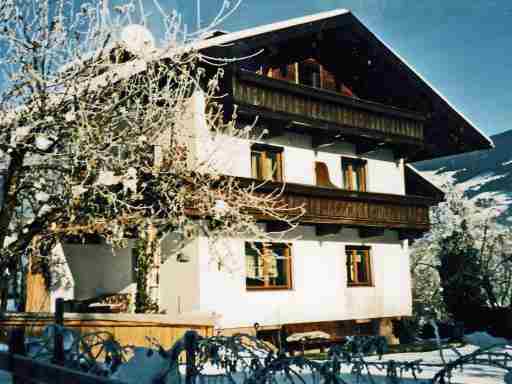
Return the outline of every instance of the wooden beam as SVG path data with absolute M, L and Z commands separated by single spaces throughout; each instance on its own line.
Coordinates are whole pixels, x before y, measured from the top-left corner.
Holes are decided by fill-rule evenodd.
M 274 111 L 268 108 L 254 105 L 237 100 L 238 112 L 240 116 L 257 116 L 265 121 L 270 120 L 280 120 L 286 122 L 295 121 L 288 129 L 297 131 L 303 133 L 310 132 L 316 135 L 323 134 L 342 135 L 347 141 L 356 142 L 363 140 L 363 138 L 380 142 L 384 140 L 396 143 L 400 145 L 409 145 L 414 147 L 416 151 L 423 149 L 423 144 L 422 140 L 411 137 L 383 132 L 369 128 L 349 126 L 323 120 L 310 118 L 306 116 L 279 111 Z
M 281 221 L 268 221 L 270 222 L 266 222 L 266 231 L 269 232 L 283 232 L 288 230 L 291 228 L 288 223 Z
M 359 237 L 362 238 L 367 238 L 380 236 L 384 235 L 385 228 L 381 228 L 364 227 L 362 227 L 364 228 L 359 228 Z
M 425 232 L 408 229 L 399 229 L 398 234 L 399 240 L 405 240 L 414 241 L 418 239 L 423 236 L 421 235 Z
M 285 132 L 285 123 L 281 121 L 269 120 L 267 120 L 265 125 L 267 132 L 265 136 L 263 136 L 267 139 L 269 139 L 283 136 Z
M 312 135 L 312 145 L 313 149 L 325 148 L 326 147 L 334 145 L 337 141 L 334 135 L 324 134 L 316 134 Z
M 356 150 L 356 155 L 361 156 L 368 154 L 375 151 L 386 147 L 386 143 L 385 142 L 373 141 L 361 141 L 361 142 L 355 144 Z
M 333 235 L 340 233 L 343 227 L 342 225 L 334 224 L 316 224 L 315 227 L 316 236 L 320 236 Z

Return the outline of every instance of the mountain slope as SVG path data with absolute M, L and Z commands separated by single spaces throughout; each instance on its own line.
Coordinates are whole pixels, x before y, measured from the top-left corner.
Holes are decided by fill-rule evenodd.
M 491 137 L 497 147 L 488 151 L 480 151 L 444 158 L 421 162 L 414 165 L 421 173 L 435 183 L 441 180 L 436 176 L 449 176 L 460 190 L 469 198 L 473 199 L 484 198 L 494 198 L 501 212 L 499 222 L 512 226 L 512 130 Z

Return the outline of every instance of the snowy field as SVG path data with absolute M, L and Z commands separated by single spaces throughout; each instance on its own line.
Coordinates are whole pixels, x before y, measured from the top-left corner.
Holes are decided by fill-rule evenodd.
M 454 384 L 468 383 L 473 384 L 491 384 L 504 383 L 504 377 L 505 371 L 495 368 L 484 366 L 466 365 L 463 371 L 456 371 L 451 382 Z M 391 360 L 398 361 L 411 361 L 421 359 L 426 363 L 442 363 L 438 350 L 432 352 L 392 354 L 384 355 L 382 360 L 387 361 Z M 144 369 L 140 369 L 140 364 L 136 363 L 138 373 L 133 370 L 133 366 L 125 372 L 126 376 L 122 374 L 118 378 L 128 383 L 132 383 L 141 384 L 150 383 L 149 377 L 145 374 Z M 420 384 L 428 382 L 428 379 L 432 378 L 439 369 L 438 367 L 430 368 L 426 366 L 418 376 L 419 380 L 414 380 L 410 373 L 404 373 L 403 377 L 408 379 L 403 381 L 404 384 L 415 383 Z M 387 384 L 390 382 L 384 377 L 386 373 L 374 368 L 372 370 L 373 380 L 375 384 Z M 341 378 L 348 383 L 357 383 L 356 379 L 350 377 L 348 365 L 342 372 Z M 10 375 L 5 372 L 0 371 L 0 384 L 11 384 Z M 455 360 L 457 356 L 455 352 L 448 350 L 444 350 L 444 357 L 445 361 Z M 459 353 L 464 354 L 468 354 L 477 349 L 473 346 L 468 346 L 458 349 Z M 305 380 L 306 384 L 313 383 L 312 376 L 306 373 L 302 376 Z M 214 384 L 228 384 L 228 380 L 224 380 L 217 378 Z M 369 357 L 366 361 L 378 361 L 378 357 Z M 360 384 L 371 383 L 368 379 L 359 381 Z M 152 364 L 146 361 L 145 368 L 149 368 Z M 241 382 L 242 377 L 236 377 L 236 382 Z M 211 374 L 218 373 L 211 370 Z M 149 369 L 154 373 L 154 369 Z M 156 364 L 155 368 L 160 364 Z M 208 380 L 204 382 L 208 384 Z
M 502 369 L 485 366 L 469 365 L 465 365 L 462 372 L 459 370 L 455 371 L 451 382 L 454 384 L 464 383 L 475 384 L 487 384 L 504 383 L 504 376 L 506 372 Z M 442 363 L 439 351 L 431 351 L 433 352 L 413 353 L 390 354 L 383 356 L 383 360 L 410 361 L 422 359 L 424 363 Z M 432 378 L 439 369 L 438 367 L 422 367 L 423 372 L 417 376 L 420 378 L 428 379 Z M 450 350 L 443 350 L 444 357 L 445 361 L 455 360 L 457 356 L 455 352 Z M 474 346 L 467 346 L 457 349 L 460 354 L 469 354 L 478 348 Z M 370 357 L 366 360 L 371 361 L 379 360 L 375 357 Z M 410 374 L 404 374 L 404 377 L 411 377 Z M 378 371 L 374 371 L 377 376 Z M 420 381 L 414 381 L 417 383 Z

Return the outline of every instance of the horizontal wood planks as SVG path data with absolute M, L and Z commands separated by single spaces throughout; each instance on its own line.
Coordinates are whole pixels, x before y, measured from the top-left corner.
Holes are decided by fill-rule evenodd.
M 315 197 L 301 196 L 289 194 L 285 194 L 282 199 L 290 209 L 302 207 L 305 209 L 305 213 L 300 222 L 308 223 L 356 225 L 363 225 L 390 228 L 428 229 L 429 225 L 428 207 L 418 206 L 411 206 L 363 201 L 351 201 L 340 198 Z
M 89 316 L 85 313 L 82 319 L 76 318 L 81 316 L 78 314 L 73 314 L 73 318 L 66 317 L 64 320 L 64 326 L 68 328 L 73 329 L 81 333 L 82 335 L 95 332 L 108 332 L 122 345 L 150 346 L 148 338 L 157 340 L 165 348 L 169 348 L 188 330 L 195 330 L 202 336 L 213 336 L 213 322 L 210 324 L 204 321 L 197 323 L 192 322 L 188 324 L 184 322 L 175 323 L 167 321 L 145 319 L 135 320 L 137 319 L 122 320 L 122 315 L 120 320 L 114 320 L 109 318 L 113 315 L 105 316 L 103 320 L 100 315 Z M 0 328 L 7 330 L 19 327 L 25 328 L 27 336 L 35 336 L 40 335 L 46 326 L 54 323 L 54 319 L 52 316 L 34 314 L 30 316 L 6 316 L 0 317 Z
M 268 193 L 274 191 L 280 192 L 279 201 L 289 209 L 291 217 L 298 215 L 301 209 L 305 212 L 298 221 L 305 224 L 335 224 L 339 225 L 373 227 L 389 229 L 408 229 L 422 231 L 428 230 L 430 226 L 429 213 L 429 207 L 438 201 L 420 196 L 397 195 L 352 191 L 335 188 L 312 186 L 290 183 L 283 184 L 275 182 L 268 182 L 256 189 L 256 192 Z M 261 220 L 272 220 L 259 213 L 255 207 L 251 212 Z M 242 184 L 249 184 L 256 181 L 251 179 L 239 178 Z
M 422 142 L 424 137 L 424 124 L 422 119 L 409 116 L 405 112 L 401 114 L 391 106 L 387 112 L 385 106 L 376 107 L 362 100 L 351 99 L 350 103 L 346 102 L 347 97 L 330 92 L 313 89 L 273 79 L 258 79 L 256 75 L 243 74 L 244 78 L 250 75 L 251 81 L 244 81 L 235 76 L 233 83 L 233 99 L 236 104 L 251 105 L 276 112 L 280 112 L 301 117 L 333 123 L 338 125 L 363 129 L 395 137 L 402 137 Z

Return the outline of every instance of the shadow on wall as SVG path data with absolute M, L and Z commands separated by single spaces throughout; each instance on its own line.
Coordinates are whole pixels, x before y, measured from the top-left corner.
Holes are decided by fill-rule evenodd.
M 113 250 L 112 247 L 106 244 L 65 244 L 63 247 L 65 256 L 75 282 L 74 299 L 85 299 L 104 294 L 130 291 L 135 286 L 134 279 L 134 262 L 132 254 L 132 243 L 131 240 L 127 248 Z

